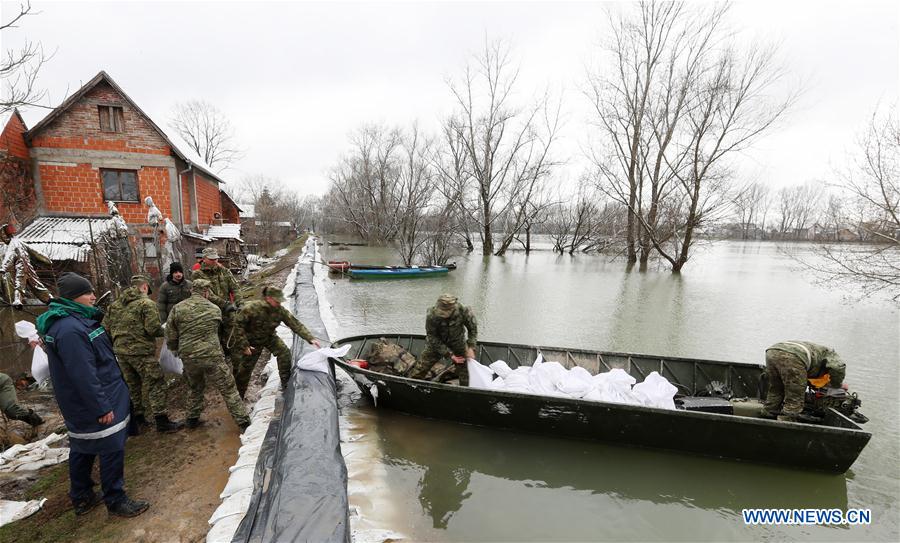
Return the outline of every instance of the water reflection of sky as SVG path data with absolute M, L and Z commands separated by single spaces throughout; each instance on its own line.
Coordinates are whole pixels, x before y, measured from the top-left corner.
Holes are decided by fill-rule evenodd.
M 453 292 L 477 311 L 483 340 L 663 354 L 761 363 L 765 347 L 781 339 L 800 338 L 831 345 L 848 360 L 848 381 L 861 395 L 874 437 L 848 475 L 836 476 L 487 430 L 380 412 L 369 420 L 379 436 L 375 447 L 384 465 L 392 499 L 403 501 L 397 520 L 413 539 L 474 540 L 617 539 L 897 539 L 900 497 L 898 406 L 900 338 L 896 305 L 882 301 L 852 302 L 842 292 L 817 286 L 773 244 L 726 243 L 703 247 L 680 277 L 664 272 L 626 273 L 622 264 L 599 257 L 558 255 L 547 252 L 484 259 L 479 255 L 457 258 L 459 268 L 446 277 L 408 281 L 328 281 L 325 290 L 339 324 L 338 336 L 395 331 L 421 333 L 426 308 L 444 291 Z M 868 528 L 745 528 L 739 516 L 744 507 L 872 507 L 876 522 Z M 395 260 L 388 249 L 356 248 L 331 256 L 361 263 L 383 263 Z

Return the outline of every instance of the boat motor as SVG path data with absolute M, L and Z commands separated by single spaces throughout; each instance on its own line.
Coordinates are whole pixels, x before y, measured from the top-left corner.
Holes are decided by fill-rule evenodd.
M 850 393 L 846 388 L 823 387 L 819 388 L 811 385 L 807 386 L 804 409 L 802 416 L 812 418 L 811 422 L 817 422 L 823 420 L 828 408 L 833 408 L 858 424 L 865 424 L 869 419 L 857 411 L 862 404 L 856 393 Z

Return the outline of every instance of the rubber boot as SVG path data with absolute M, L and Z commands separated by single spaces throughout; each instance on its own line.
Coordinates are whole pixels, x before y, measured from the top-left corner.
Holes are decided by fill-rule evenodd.
M 170 421 L 167 415 L 156 415 L 155 418 L 156 427 L 156 431 L 160 433 L 167 433 L 177 431 L 185 425 L 181 422 Z
M 29 409 L 27 414 L 21 420 L 27 423 L 33 427 L 39 426 L 45 422 L 33 409 Z
M 140 415 L 135 415 L 133 418 L 135 424 L 138 425 L 142 430 L 144 426 L 145 427 L 149 426 L 149 422 L 148 422 L 143 414 L 138 414 Z
M 186 421 L 186 427 L 189 429 L 194 429 L 204 424 L 205 421 L 201 420 L 198 418 L 188 418 Z

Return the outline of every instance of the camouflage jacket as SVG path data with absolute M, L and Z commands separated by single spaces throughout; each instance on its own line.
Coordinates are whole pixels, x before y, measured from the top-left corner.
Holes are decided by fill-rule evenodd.
M 810 342 L 800 341 L 789 341 L 777 343 L 766 350 L 776 350 L 793 354 L 803 362 L 809 377 L 818 377 L 827 372 L 830 376 L 830 386 L 839 387 L 843 382 L 846 372 L 846 365 L 837 353 L 830 348 Z
M 179 283 L 175 283 L 171 281 L 167 280 L 160 285 L 156 302 L 161 322 L 165 322 L 171 309 L 178 303 L 190 297 L 191 293 L 191 281 L 184 279 Z
M 112 303 L 103 321 L 112 339 L 115 354 L 123 356 L 133 356 L 156 355 L 156 338 L 164 335 L 157 309 L 153 301 L 146 295 L 134 287 L 129 287 Z
M 165 329 L 168 348 L 183 358 L 207 358 L 224 356 L 219 340 L 218 334 L 222 319 L 221 310 L 214 304 L 198 294 L 193 294 L 189 298 L 175 305 L 170 312 Z
M 434 306 L 428 310 L 426 321 L 426 347 L 438 353 L 443 353 L 448 351 L 457 356 L 464 356 L 467 347 L 475 348 L 477 340 L 477 322 L 473 312 L 466 306 L 459 304 L 453 313 L 447 318 L 442 318 L 434 315 Z
M 315 338 L 301 322 L 282 305 L 275 307 L 270 306 L 265 300 L 254 300 L 247 303 L 237 314 L 238 327 L 237 325 L 238 336 L 235 348 L 240 351 L 249 346 L 259 346 L 265 344 L 268 340 L 276 335 L 276 330 L 280 323 L 284 323 L 296 334 L 308 342 L 312 342 Z
M 191 276 L 191 280 L 204 279 L 209 280 L 211 284 L 209 300 L 221 309 L 225 308 L 227 304 L 232 302 L 236 305 L 240 305 L 241 299 L 239 285 L 230 270 L 220 265 L 210 267 L 203 263 L 200 269 L 193 272 Z

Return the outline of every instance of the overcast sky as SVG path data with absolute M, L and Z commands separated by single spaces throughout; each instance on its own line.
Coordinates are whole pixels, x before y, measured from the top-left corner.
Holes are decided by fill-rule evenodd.
M 247 156 L 222 176 L 233 184 L 246 174 L 264 174 L 305 195 L 327 190 L 327 171 L 348 148 L 348 135 L 361 124 L 373 122 L 406 125 L 417 119 L 425 129 L 434 130 L 453 105 L 445 81 L 459 72 L 486 36 L 508 40 L 521 67 L 521 91 L 523 98 L 549 84 L 564 93 L 567 121 L 558 153 L 572 160 L 562 177 L 577 178 L 582 162 L 578 155 L 587 138 L 587 105 L 579 90 L 584 81 L 585 67 L 603 36 L 604 3 L 516 2 L 452 2 L 276 3 L 219 1 L 206 3 L 174 2 L 35 2 L 39 14 L 22 21 L 21 28 L 3 33 L 3 48 L 15 47 L 25 36 L 58 51 L 39 78 L 55 105 L 103 69 L 164 129 L 174 102 L 200 97 L 216 105 L 230 118 Z M 826 177 L 844 156 L 875 106 L 897 101 L 900 57 L 898 1 L 859 1 L 807 2 L 780 0 L 735 2 L 731 22 L 751 38 L 778 42 L 793 83 L 806 89 L 788 118 L 744 156 L 742 171 L 778 186 Z M 35 108 L 22 113 L 30 127 L 47 113 Z M 4 21 L 19 3 L 3 1 Z

